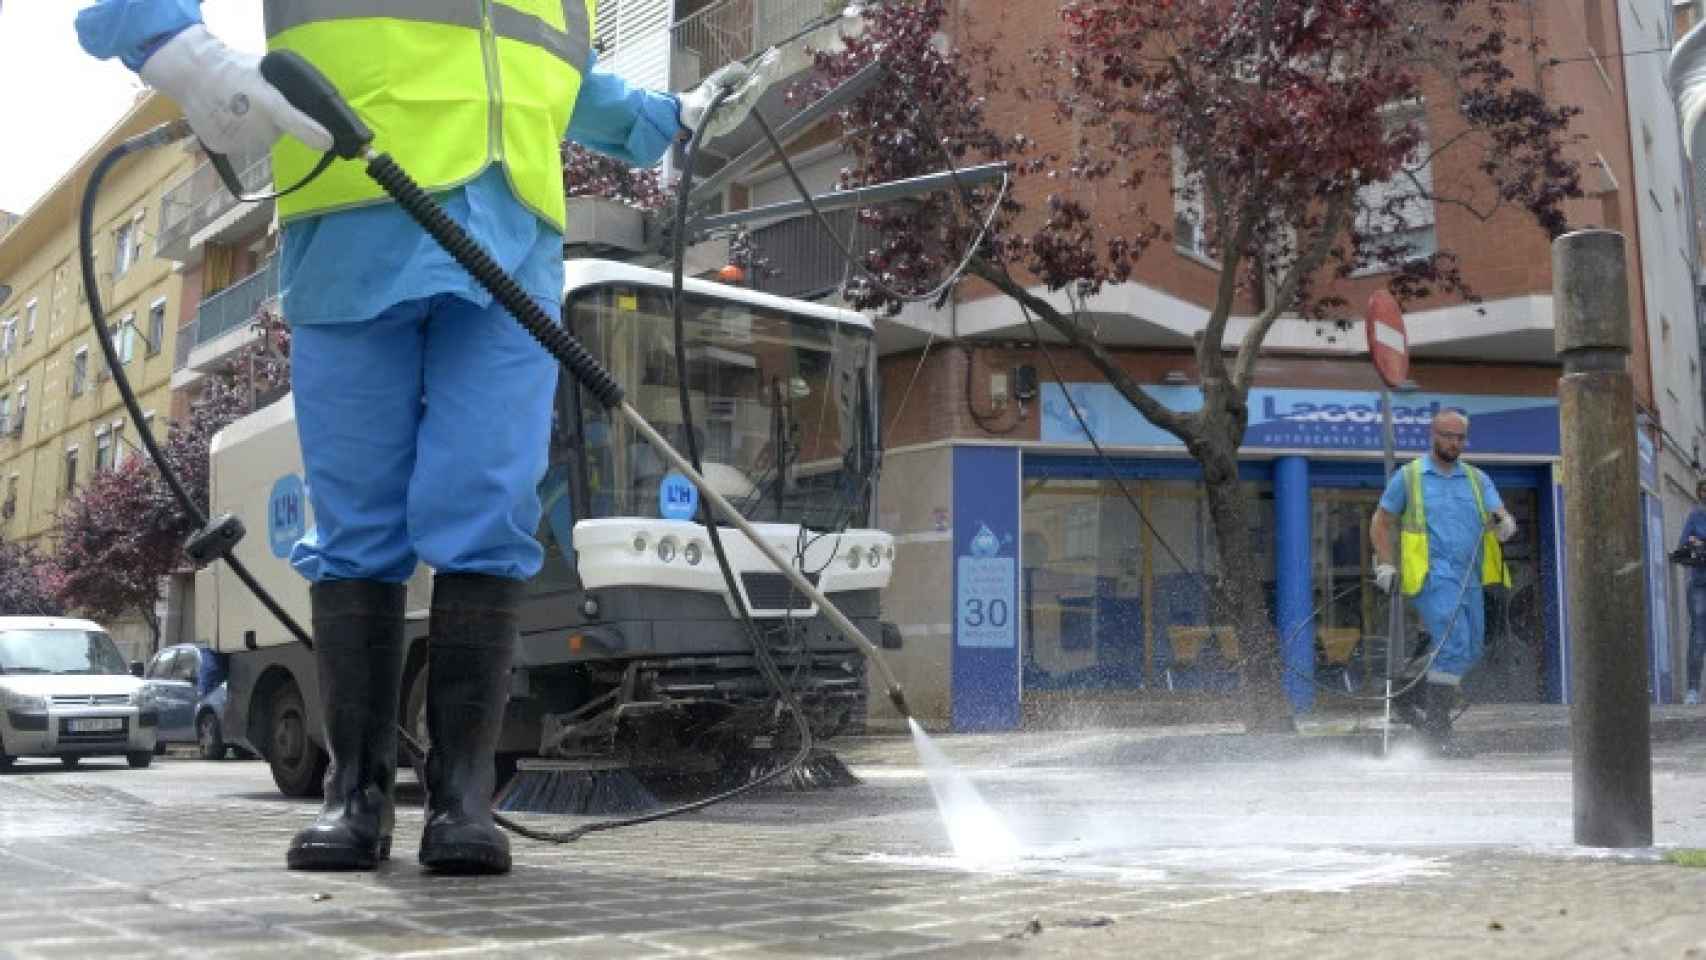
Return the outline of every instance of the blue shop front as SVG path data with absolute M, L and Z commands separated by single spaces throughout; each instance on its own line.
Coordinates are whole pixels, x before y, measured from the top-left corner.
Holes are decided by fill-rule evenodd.
M 1176 440 L 1143 418 L 1107 384 L 1087 383 L 1066 386 L 1108 459 L 1097 457 L 1058 384 L 1042 389 L 1039 444 L 956 446 L 953 457 L 954 631 L 951 708 L 955 730 L 1015 729 L 1026 700 L 1098 695 L 1174 698 L 1233 692 L 1238 684 L 1238 641 L 1225 624 L 1211 622 L 1208 599 L 1220 561 L 1200 472 Z M 1389 598 L 1374 586 L 1368 528 L 1385 479 L 1380 398 L 1376 392 L 1259 388 L 1253 390 L 1241 466 L 1252 544 L 1281 641 L 1290 700 L 1304 712 L 1335 698 L 1377 694 L 1384 670 Z M 1393 395 L 1398 463 L 1426 452 L 1432 416 L 1443 408 L 1460 407 L 1472 416 L 1467 458 L 1489 472 L 1522 530 L 1506 551 L 1514 586 L 1487 596 L 1487 656 L 1465 684 L 1474 702 L 1561 702 L 1567 694 L 1568 647 L 1562 614 L 1561 493 L 1556 481 L 1560 431 L 1553 397 L 1409 393 Z M 1189 410 L 1201 397 L 1192 386 L 1149 388 L 1173 409 Z M 1411 615 L 1404 645 L 1425 644 Z M 1655 664 L 1667 663 L 1662 636 L 1652 643 Z

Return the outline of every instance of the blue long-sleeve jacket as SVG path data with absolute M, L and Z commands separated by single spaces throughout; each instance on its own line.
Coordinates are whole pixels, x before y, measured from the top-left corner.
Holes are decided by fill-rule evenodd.
M 293 324 L 368 320 L 399 302 L 442 294 L 454 295 L 483 306 L 492 298 L 395 205 L 387 203 L 292 222 L 283 232 L 280 265 L 285 317 Z M 465 185 L 439 196 L 448 213 L 536 298 L 555 304 L 562 292 L 561 234 L 516 202 L 501 171 L 493 167 Z M 680 130 L 679 105 L 675 97 L 635 86 L 612 74 L 594 71 L 586 74 L 566 136 L 570 140 L 639 167 L 658 163 Z M 201 19 L 199 0 L 99 0 L 76 15 L 80 43 L 93 57 L 116 58 L 137 71 L 159 44 Z

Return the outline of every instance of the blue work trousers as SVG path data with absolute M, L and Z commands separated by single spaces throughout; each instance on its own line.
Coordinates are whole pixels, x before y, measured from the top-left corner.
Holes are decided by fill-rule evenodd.
M 1485 638 L 1484 587 L 1478 583 L 1471 583 L 1465 590 L 1461 580 L 1430 573 L 1422 589 L 1412 600 L 1424 626 L 1440 650 L 1427 671 L 1430 682 L 1458 685 L 1465 674 L 1477 664 L 1484 654 Z
M 369 579 L 393 583 L 407 581 L 421 560 L 438 571 L 527 579 L 540 569 L 543 552 L 535 537 L 541 510 L 537 486 L 545 473 L 558 365 L 497 303 L 483 309 L 452 295 L 398 303 L 370 322 L 296 325 L 292 333 L 292 387 L 314 525 L 292 550 L 290 562 L 307 580 Z M 560 321 L 560 303 L 538 301 L 550 316 Z
M 1690 632 L 1686 664 L 1687 674 L 1684 681 L 1688 690 L 1699 690 L 1702 679 L 1702 668 L 1706 661 L 1706 584 L 1691 584 L 1688 589 L 1690 620 Z

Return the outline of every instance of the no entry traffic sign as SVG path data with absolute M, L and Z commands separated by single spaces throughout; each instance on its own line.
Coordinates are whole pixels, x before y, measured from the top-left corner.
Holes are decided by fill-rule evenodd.
M 1407 380 L 1409 362 L 1407 336 L 1401 310 L 1396 300 L 1389 292 L 1382 290 L 1370 296 L 1367 313 L 1367 334 L 1370 354 L 1377 371 L 1388 387 L 1396 389 Z

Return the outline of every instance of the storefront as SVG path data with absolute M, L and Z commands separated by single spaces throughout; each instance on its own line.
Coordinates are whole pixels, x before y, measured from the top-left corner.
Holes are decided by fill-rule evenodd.
M 1236 690 L 1240 652 L 1227 625 L 1210 622 L 1208 598 L 1219 559 L 1199 471 L 1176 440 L 1138 415 L 1109 385 L 1070 384 L 1078 408 L 1110 459 L 1095 455 L 1057 385 L 1041 391 L 1039 444 L 958 446 L 953 449 L 954 614 L 951 704 L 955 730 L 1007 729 L 1019 725 L 1025 700 L 1122 691 L 1149 698 Z M 1299 709 L 1310 709 L 1321 695 L 1376 693 L 1383 662 L 1389 599 L 1372 585 L 1368 526 L 1384 483 L 1379 395 L 1373 392 L 1259 388 L 1252 391 L 1241 475 L 1251 506 L 1248 519 L 1270 607 L 1281 634 L 1289 696 Z M 1395 396 L 1396 445 L 1401 463 L 1427 450 L 1430 420 L 1441 408 L 1460 407 L 1472 416 L 1468 459 L 1489 472 L 1522 531 L 1506 549 L 1514 587 L 1488 594 L 1488 653 L 1465 690 L 1474 701 L 1557 702 L 1564 696 L 1567 661 L 1560 612 L 1557 402 L 1552 397 L 1411 393 Z M 1201 398 L 1194 387 L 1151 387 L 1167 405 L 1184 410 Z

